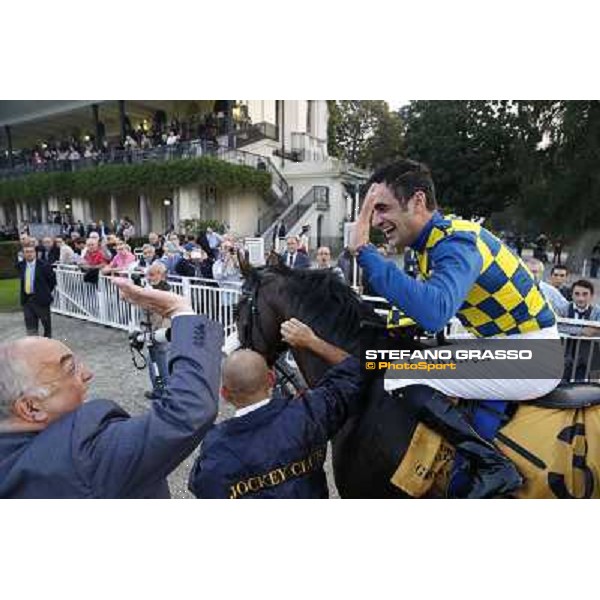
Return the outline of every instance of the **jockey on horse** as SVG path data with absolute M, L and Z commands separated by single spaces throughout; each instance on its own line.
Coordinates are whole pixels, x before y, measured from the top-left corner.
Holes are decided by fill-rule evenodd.
M 423 164 L 410 160 L 402 160 L 376 171 L 370 181 L 371 185 L 352 234 L 350 245 L 371 289 L 401 309 L 427 331 L 439 332 L 455 314 L 466 329 L 480 339 L 506 335 L 512 338 L 559 339 L 555 316 L 523 262 L 490 232 L 476 223 L 452 218 L 446 219 L 438 212 L 434 186 L 429 169 Z M 476 472 L 466 497 L 479 498 L 507 495 L 521 486 L 522 479 L 515 466 L 491 444 L 478 435 L 458 408 L 447 397 L 469 399 L 531 400 L 549 394 L 561 381 L 553 377 L 533 380 L 495 379 L 491 375 L 489 379 L 385 380 L 386 390 L 409 386 L 404 397 L 415 406 L 419 419 L 446 438 Z M 376 248 L 368 242 L 370 225 L 383 231 L 389 242 L 401 247 L 410 246 L 417 254 L 421 280 L 413 279 L 379 254 Z

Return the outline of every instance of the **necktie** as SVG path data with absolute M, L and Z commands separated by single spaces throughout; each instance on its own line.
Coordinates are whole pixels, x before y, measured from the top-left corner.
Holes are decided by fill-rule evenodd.
M 27 294 L 31 294 L 32 292 L 31 279 L 31 272 L 32 272 L 30 263 L 27 263 L 25 277 L 25 293 Z
M 290 268 L 293 267 L 294 258 L 295 254 L 290 254 L 288 260 L 288 265 Z

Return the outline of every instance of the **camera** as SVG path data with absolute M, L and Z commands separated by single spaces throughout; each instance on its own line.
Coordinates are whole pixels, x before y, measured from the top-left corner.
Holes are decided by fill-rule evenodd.
M 141 273 L 131 273 L 131 280 L 136 286 L 143 287 L 143 282 L 142 284 L 143 276 Z
M 129 333 L 129 343 L 132 351 L 136 351 L 141 352 L 146 344 L 151 345 L 171 342 L 171 328 L 162 328 L 154 330 L 149 322 L 144 321 L 140 323 L 141 328 L 133 330 Z

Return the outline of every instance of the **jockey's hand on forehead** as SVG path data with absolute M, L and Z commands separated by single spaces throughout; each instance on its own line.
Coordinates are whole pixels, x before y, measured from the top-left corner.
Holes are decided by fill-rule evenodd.
M 360 246 L 368 243 L 372 217 L 374 209 L 382 184 L 374 183 L 370 187 L 366 196 L 361 210 L 352 230 L 349 242 L 349 251 L 355 253 Z

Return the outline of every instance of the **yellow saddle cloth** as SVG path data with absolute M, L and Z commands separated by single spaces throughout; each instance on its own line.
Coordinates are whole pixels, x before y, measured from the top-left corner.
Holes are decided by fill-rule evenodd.
M 510 459 L 514 462 L 525 481 L 521 489 L 514 495 L 519 498 L 600 498 L 600 406 L 571 409 L 550 409 L 523 403 L 518 408 L 512 420 L 500 429 L 494 441 L 495 445 Z M 456 450 L 439 435 L 420 423 L 416 429 L 407 451 L 390 480 L 392 484 L 414 497 L 444 497 L 450 478 Z

